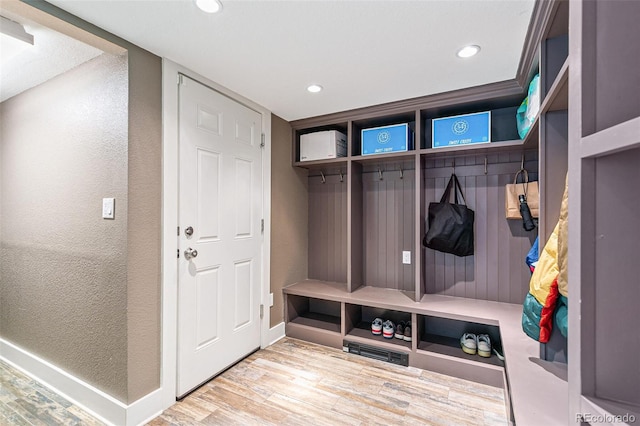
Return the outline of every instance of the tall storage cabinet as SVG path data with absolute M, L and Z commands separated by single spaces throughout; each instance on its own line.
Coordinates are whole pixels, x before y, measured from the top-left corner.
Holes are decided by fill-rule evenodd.
M 630 415 L 640 420 L 640 335 L 637 329 L 640 289 L 636 256 L 640 247 L 640 228 L 637 224 L 640 201 L 640 78 L 639 71 L 640 45 L 636 42 L 640 37 L 640 3 L 632 1 L 571 2 L 570 19 L 570 39 L 569 212 L 570 358 L 569 373 L 570 395 L 570 422 L 580 418 L 587 422 L 596 415 L 610 423 L 631 422 Z M 617 422 L 613 416 L 621 416 Z

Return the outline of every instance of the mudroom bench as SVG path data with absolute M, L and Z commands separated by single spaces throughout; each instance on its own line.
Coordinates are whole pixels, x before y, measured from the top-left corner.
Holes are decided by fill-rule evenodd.
M 566 364 L 548 362 L 539 358 L 539 344 L 525 335 L 520 326 L 522 305 L 433 294 L 425 294 L 418 303 L 414 301 L 411 294 L 395 290 L 365 286 L 348 293 L 346 284 L 314 280 L 305 280 L 284 288 L 286 335 L 292 337 L 399 364 L 411 366 L 498 387 L 504 388 L 508 417 L 518 425 L 563 424 L 568 422 L 567 415 L 568 393 Z M 505 357 L 503 362 L 494 352 L 490 358 L 468 355 L 461 350 L 459 340 L 464 332 L 485 333 L 491 337 L 492 346 Z M 411 321 L 411 341 L 385 338 L 371 334 L 370 323 L 376 317 L 398 321 Z

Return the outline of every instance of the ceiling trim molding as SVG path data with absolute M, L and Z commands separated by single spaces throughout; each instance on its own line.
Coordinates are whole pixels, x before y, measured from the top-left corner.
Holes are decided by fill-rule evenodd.
M 404 114 L 419 110 L 453 106 L 458 104 L 489 100 L 496 100 L 523 94 L 523 87 L 515 80 L 508 80 L 500 82 L 493 83 L 425 96 L 344 111 L 340 112 L 291 121 L 290 124 L 293 129 L 299 129 L 347 122 L 351 120 L 359 120 L 386 115 Z
M 539 63 L 539 59 L 538 55 L 541 41 L 543 38 L 551 23 L 551 19 L 562 2 L 567 0 L 537 0 L 534 5 L 530 22 L 525 39 L 523 49 L 515 79 L 521 87 L 524 87 L 529 81 L 532 76 L 534 69 Z

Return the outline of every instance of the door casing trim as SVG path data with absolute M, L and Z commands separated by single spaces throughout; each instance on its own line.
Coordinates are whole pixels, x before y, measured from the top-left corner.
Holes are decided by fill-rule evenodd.
M 176 253 L 178 249 L 177 229 L 178 225 L 179 179 L 178 166 L 179 155 L 178 136 L 178 75 L 183 74 L 260 113 L 262 117 L 262 127 L 265 138 L 262 169 L 263 175 L 263 217 L 265 222 L 262 252 L 262 275 L 260 300 L 265 307 L 261 325 L 261 349 L 269 345 L 270 316 L 269 303 L 270 284 L 271 190 L 271 111 L 244 97 L 206 78 L 163 57 L 162 97 L 163 101 L 163 147 L 162 160 L 163 164 L 162 231 L 161 350 L 161 371 L 160 382 L 164 410 L 175 403 L 177 392 L 177 302 L 178 269 Z

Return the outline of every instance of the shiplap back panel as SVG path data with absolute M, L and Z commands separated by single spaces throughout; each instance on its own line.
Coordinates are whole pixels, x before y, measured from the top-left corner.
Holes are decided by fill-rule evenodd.
M 308 178 L 309 190 L 309 278 L 327 281 L 347 283 L 347 180 L 345 175 L 341 183 L 339 175 L 326 176 L 326 183 L 322 183 L 322 178 L 318 176 L 312 176 Z
M 404 170 L 402 179 L 400 171 L 384 171 L 381 180 L 378 172 L 362 172 L 363 232 L 364 263 L 363 268 L 364 283 L 368 286 L 414 291 L 415 287 L 415 256 L 413 252 L 415 233 L 415 170 Z M 402 264 L 402 250 L 412 251 L 412 263 L 408 265 Z
M 479 155 L 455 159 L 455 172 L 461 184 L 468 207 L 475 211 L 475 251 L 473 256 L 461 257 L 443 253 L 427 248 L 423 249 L 425 293 L 446 295 L 511 303 L 522 303 L 529 287 L 530 272 L 525 263 L 525 258 L 537 235 L 537 230 L 526 232 L 522 226 L 522 220 L 505 220 L 505 185 L 512 182 L 515 173 L 520 169 L 522 152 L 487 155 L 487 174 L 485 174 L 485 155 Z M 430 202 L 439 202 L 453 170 L 453 159 L 438 159 L 425 161 L 424 180 L 424 198 L 427 209 Z M 525 165 L 531 180 L 537 180 L 537 152 L 527 152 Z

